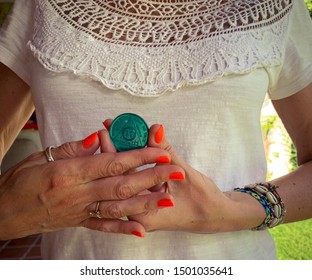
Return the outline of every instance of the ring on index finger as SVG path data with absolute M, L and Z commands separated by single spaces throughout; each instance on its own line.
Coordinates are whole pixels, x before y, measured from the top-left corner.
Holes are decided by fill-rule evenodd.
M 52 149 L 56 148 L 54 146 L 50 146 L 46 148 L 44 152 L 46 158 L 48 162 L 52 162 L 56 160 L 54 159 L 52 153 Z

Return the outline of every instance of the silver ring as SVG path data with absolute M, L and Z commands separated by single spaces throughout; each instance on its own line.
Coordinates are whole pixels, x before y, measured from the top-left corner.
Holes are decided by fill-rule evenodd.
M 96 217 L 100 219 L 102 218 L 101 215 L 101 213 L 99 209 L 100 205 L 100 201 L 98 201 L 96 205 L 95 211 L 88 212 L 90 213 L 88 214 L 92 217 Z
M 51 151 L 55 148 L 54 146 L 50 146 L 46 148 L 44 152 L 45 155 L 48 162 L 52 162 L 56 160 L 54 159 Z

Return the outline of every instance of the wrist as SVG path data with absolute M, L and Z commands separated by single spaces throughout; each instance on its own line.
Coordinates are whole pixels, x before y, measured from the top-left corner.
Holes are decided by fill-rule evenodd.
M 194 225 L 198 226 L 196 231 L 201 232 L 210 233 L 227 232 L 245 230 L 249 230 L 257 226 L 262 223 L 266 216 L 266 212 L 260 203 L 248 194 L 239 192 L 232 191 L 232 192 L 219 193 L 221 194 L 219 198 L 209 202 L 210 207 L 204 208 L 200 208 L 200 211 L 196 214 L 197 220 L 190 225 L 194 230 Z M 206 217 L 202 219 L 198 219 L 200 217 Z
M 259 202 L 263 207 L 266 213 L 266 217 L 261 224 L 257 226 L 252 228 L 252 230 L 261 230 L 271 228 L 276 226 L 282 223 L 285 217 L 286 213 L 286 209 L 285 205 L 283 201 L 279 195 L 276 190 L 279 187 L 269 183 L 257 183 L 251 184 L 246 186 L 242 188 L 237 188 L 233 191 L 245 193 L 249 195 Z
M 226 231 L 248 230 L 256 227 L 262 223 L 266 217 L 266 213 L 262 205 L 258 201 L 248 194 L 245 193 L 232 191 L 233 192 L 225 192 L 224 194 L 229 200 L 229 207 L 227 208 L 228 214 L 228 220 L 225 224 Z

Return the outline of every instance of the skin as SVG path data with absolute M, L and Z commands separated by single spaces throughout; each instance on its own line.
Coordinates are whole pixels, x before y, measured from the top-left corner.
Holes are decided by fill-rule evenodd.
M 155 136 L 161 125 L 153 125 L 150 130 L 149 142 L 147 152 L 152 148 L 158 148 L 171 157 L 171 165 L 164 164 L 158 165 L 154 168 L 173 168 L 164 176 L 155 176 L 158 180 L 144 182 L 145 186 L 131 193 L 131 199 L 141 199 L 147 196 L 158 195 L 166 195 L 166 198 L 174 199 L 174 207 L 159 209 L 155 206 L 128 211 L 130 207 L 136 207 L 128 200 L 122 201 L 126 206 L 127 211 L 114 210 L 113 212 L 128 216 L 130 223 L 135 223 L 131 230 L 151 231 L 160 230 L 174 230 L 207 233 L 242 230 L 252 228 L 261 224 L 265 217 L 264 209 L 257 201 L 247 194 L 236 192 L 221 192 L 210 178 L 194 169 L 180 158 L 164 135 L 161 143 L 155 142 Z M 312 149 L 311 144 L 312 132 L 311 128 L 312 118 L 310 111 L 312 104 L 312 83 L 291 97 L 272 102 L 274 105 L 297 148 L 299 167 L 296 171 L 275 180 L 271 183 L 279 186 L 278 191 L 285 203 L 287 208 L 285 223 L 312 218 L 312 194 L 311 181 L 312 167 L 311 163 Z M 135 167 L 147 161 L 142 160 L 138 163 L 119 169 L 120 173 L 106 174 L 103 169 L 98 170 L 98 159 L 103 156 L 112 160 L 124 153 L 116 153 L 107 135 L 107 131 L 101 131 L 99 141 L 103 155 L 84 158 L 73 147 L 56 156 L 58 160 L 52 164 L 42 163 L 45 168 L 41 168 L 52 172 L 40 177 L 42 181 L 48 180 L 52 185 L 47 185 L 47 190 L 70 185 L 64 178 L 51 180 L 60 174 L 73 174 L 73 170 L 79 174 L 79 169 L 83 166 L 80 161 L 96 163 L 88 168 L 89 176 L 83 175 L 80 182 L 74 182 L 85 189 L 91 181 L 96 186 L 98 178 L 104 177 L 109 188 L 112 178 L 108 180 L 105 176 L 116 175 L 118 187 L 118 178 L 131 177 L 129 186 L 135 186 L 138 178 L 143 179 L 146 175 L 134 171 Z M 85 203 L 79 211 L 74 210 L 75 216 L 77 212 L 84 216 L 78 225 L 105 231 L 129 233 L 129 229 L 122 228 L 120 220 L 115 221 L 114 227 L 109 229 L 104 226 L 105 220 L 91 219 L 86 217 L 88 212 L 95 209 L 94 201 L 103 200 L 112 198 L 99 196 L 92 198 L 85 199 Z M 60 198 L 67 203 L 59 207 L 59 213 L 64 214 L 64 209 L 70 205 L 75 205 L 86 194 L 82 192 L 73 198 L 70 192 Z M 161 183 L 167 180 L 170 173 L 175 171 L 185 174 L 185 180 L 169 182 L 169 193 L 165 192 L 165 185 Z M 1 219 L 16 211 L 16 205 L 22 206 L 25 201 L 16 204 L 8 210 L 0 204 Z M 40 219 L 44 226 L 49 217 L 49 211 L 40 211 L 36 209 L 28 217 L 39 213 L 45 217 Z M 40 205 L 49 205 L 48 201 L 60 195 L 58 191 L 53 193 L 46 199 L 40 199 Z M 102 213 L 106 213 L 108 202 L 101 202 L 100 209 Z M 40 169 L 30 169 L 31 174 L 39 174 Z M 64 224 L 48 228 L 52 230 L 64 226 L 72 225 Z M 141 149 L 132 159 L 145 153 Z M 43 197 L 38 190 L 33 197 Z M 105 123 L 108 129 L 111 121 L 106 119 Z M 11 221 L 17 225 L 18 215 Z M 93 168 L 98 171 L 97 175 L 92 174 Z M 32 205 L 33 200 L 29 198 L 28 206 Z M 117 195 L 115 203 L 121 203 Z M 64 156 L 67 160 L 65 165 L 62 159 Z M 0 197 L 1 201 L 5 201 L 2 193 Z M 30 178 L 30 172 L 23 178 Z M 17 195 L 12 195 L 11 202 Z M 44 161 L 42 153 L 40 162 Z M 13 184 L 17 190 L 20 186 Z M 1 184 L 8 187 L 9 183 Z M 139 196 L 132 195 L 139 192 Z M 66 166 L 71 166 L 67 171 Z M 54 204 L 59 205 L 59 200 Z M 44 231 L 40 225 L 40 231 Z M 72 165 L 67 164 L 74 161 Z M 88 204 L 93 206 L 88 208 Z M 6 207 L 10 207 L 7 203 Z
M 100 131 L 91 143 L 85 144 L 86 140 L 66 143 L 52 150 L 53 156 L 56 161 L 48 163 L 43 152 L 35 153 L 0 176 L 0 240 L 17 238 L 37 233 L 53 231 L 68 227 L 84 227 L 100 231 L 138 235 L 143 236 L 145 231 L 144 227 L 136 221 L 126 221 L 119 219 L 130 215 L 143 213 L 159 207 L 158 202 L 163 199 L 174 200 L 171 194 L 161 192 L 135 196 L 144 190 L 169 179 L 171 173 L 176 172 L 185 173 L 181 167 L 169 164 L 156 166 L 134 174 L 127 172 L 143 165 L 155 163 L 159 157 L 166 157 L 170 160 L 170 154 L 165 150 L 158 148 L 150 148 L 115 154 L 111 153 L 106 153 L 103 149 L 108 137 L 107 131 Z M 33 110 L 29 87 L 9 69 L 1 64 L 0 69 L 0 84 L 7 84 L 0 92 L 1 105 L 6 104 L 0 110 L 6 118 L 0 118 L 1 156 L 3 157 L 13 140 L 9 135 L 16 135 Z M 102 219 L 90 218 L 89 212 L 95 211 L 97 201 L 101 201 L 100 208 Z M 99 148 L 103 153 L 93 155 Z M 19 103 L 14 101 L 22 99 Z
M 170 194 L 162 193 L 154 193 L 150 195 L 135 196 L 145 189 L 168 179 L 172 172 L 184 172 L 181 168 L 173 165 L 159 166 L 132 174 L 127 174 L 128 171 L 145 164 L 154 163 L 159 156 L 169 156 L 165 150 L 152 148 L 121 153 L 117 155 L 110 153 L 104 153 L 97 155 L 92 155 L 99 146 L 99 139 L 88 149 L 83 148 L 81 141 L 64 144 L 53 151 L 53 156 L 58 160 L 48 164 L 42 152 L 32 155 L 16 166 L 9 170 L 0 177 L 0 236 L 2 240 L 21 237 L 36 233 L 52 231 L 67 227 L 84 227 L 102 231 L 128 234 L 139 232 L 144 236 L 145 228 L 137 222 L 119 220 L 124 216 L 141 213 L 158 208 L 158 201 L 165 199 L 174 200 Z M 100 207 L 102 219 L 90 218 L 89 212 L 94 211 L 97 201 L 101 201 Z
M 16 75 L 16 74 L 0 62 L 0 85 L 1 83 L 0 100 L 1 107 L 0 114 L 0 161 L 1 161 L 18 134 L 26 122 L 34 111 L 34 106 L 32 102 L 30 89 L 28 85 Z
M 160 211 L 156 209 L 145 213 L 128 217 L 132 220 L 140 222 L 147 231 L 164 230 L 209 233 L 244 230 L 259 226 L 266 217 L 264 209 L 260 203 L 248 194 L 237 192 L 221 192 L 210 178 L 194 169 L 181 159 L 165 136 L 161 143 L 157 144 L 154 137 L 160 126 L 155 124 L 150 130 L 149 147 L 160 147 L 170 153 L 172 159 L 171 163 L 182 167 L 186 176 L 185 180 L 169 182 L 169 192 L 175 199 L 175 207 L 167 208 Z M 312 83 L 305 88 L 290 97 L 272 102 L 275 107 L 297 148 L 299 167 L 296 171 L 270 182 L 280 187 L 276 189 L 286 205 L 287 213 L 284 223 L 304 220 L 312 217 L 312 190 L 311 186 L 312 176 L 312 116 L 311 112 L 312 102 Z M 165 191 L 164 185 L 160 185 L 156 190 Z M 108 151 L 113 152 L 113 146 L 105 146 Z M 105 121 L 108 128 L 112 120 Z

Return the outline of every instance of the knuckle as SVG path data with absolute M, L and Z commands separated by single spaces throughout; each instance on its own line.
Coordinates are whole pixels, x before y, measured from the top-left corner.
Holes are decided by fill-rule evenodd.
M 166 179 L 159 171 L 158 167 L 157 166 L 153 168 L 152 167 L 150 176 L 151 184 L 152 185 L 156 185 L 162 182 Z
M 143 208 L 144 206 L 143 210 L 144 208 L 144 213 L 148 213 L 151 209 L 152 211 L 153 209 L 151 206 L 151 202 L 149 201 L 147 201 L 145 202 Z
M 75 148 L 73 143 L 72 142 L 68 142 L 63 144 L 60 146 L 60 154 L 58 159 L 70 158 L 74 156 L 75 156 L 76 152 L 75 154 Z
M 175 151 L 172 145 L 168 144 L 163 148 L 171 155 L 175 154 Z
M 108 208 L 106 210 L 106 214 L 107 214 L 109 218 L 116 218 L 118 219 L 123 217 L 124 215 L 122 210 L 119 204 L 115 203 L 108 206 Z
M 134 189 L 132 185 L 128 184 L 122 184 L 116 187 L 116 196 L 117 198 L 122 200 L 127 199 L 133 196 L 134 194 Z
M 107 171 L 110 176 L 114 176 L 122 174 L 126 171 L 125 165 L 121 162 L 117 160 L 113 160 L 107 163 Z

